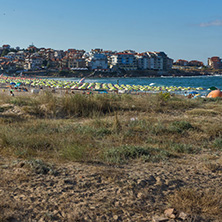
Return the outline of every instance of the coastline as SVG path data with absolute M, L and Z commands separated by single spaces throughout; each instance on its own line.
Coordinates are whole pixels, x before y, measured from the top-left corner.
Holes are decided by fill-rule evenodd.
M 147 78 L 168 77 L 190 77 L 207 76 L 222 75 L 222 74 L 218 73 L 214 73 L 207 71 L 200 71 L 194 70 L 190 71 L 178 70 L 173 69 L 171 70 L 166 71 L 144 70 L 131 70 L 127 71 L 123 70 L 119 72 L 113 72 L 91 71 L 69 71 L 47 70 L 31 71 L 23 72 L 23 74 L 27 77 L 37 77 L 39 78 L 44 77 L 65 78 L 82 78 L 84 77 L 89 79 L 100 78 Z M 11 73 L 10 76 L 14 75 L 14 73 Z

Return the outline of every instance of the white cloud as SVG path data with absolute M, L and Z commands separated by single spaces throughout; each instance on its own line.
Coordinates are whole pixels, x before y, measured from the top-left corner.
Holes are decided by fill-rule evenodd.
M 222 20 L 217 20 L 213 21 L 204 23 L 200 23 L 199 26 L 202 27 L 218 26 L 222 26 Z

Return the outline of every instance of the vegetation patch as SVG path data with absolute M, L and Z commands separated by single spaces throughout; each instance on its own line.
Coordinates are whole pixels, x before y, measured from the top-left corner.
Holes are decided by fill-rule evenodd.
M 181 189 L 174 193 L 174 194 L 170 195 L 168 200 L 171 206 L 181 211 L 192 214 L 199 214 L 212 215 L 210 216 L 216 215 L 221 218 L 222 214 L 222 194 L 214 190 L 204 190 L 200 191 L 193 189 Z
M 189 122 L 185 121 L 175 121 L 171 123 L 169 127 L 169 131 L 175 133 L 184 133 L 186 131 L 194 128 Z
M 154 162 L 166 159 L 172 155 L 168 152 L 169 151 L 158 149 L 159 148 L 145 147 L 133 146 L 129 146 L 125 145 L 127 146 L 115 147 L 111 148 L 104 151 L 104 159 L 106 162 L 113 163 L 126 163 L 126 161 L 134 159 L 142 158 L 145 161 L 150 161 Z
M 213 142 L 213 146 L 214 148 L 222 150 L 222 137 L 220 137 L 216 138 Z

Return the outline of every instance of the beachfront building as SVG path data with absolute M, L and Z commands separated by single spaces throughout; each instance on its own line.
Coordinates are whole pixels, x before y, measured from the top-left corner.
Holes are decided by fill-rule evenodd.
M 149 59 L 148 60 L 148 65 L 149 69 L 154 70 L 163 70 L 163 58 L 155 52 L 146 52 L 145 54 L 147 55 Z
M 140 54 L 135 57 L 137 57 L 138 69 L 145 70 L 163 70 L 163 59 L 155 53 L 153 52 L 147 52 Z
M 174 65 L 181 66 L 187 66 L 188 65 L 188 61 L 186 60 L 181 59 L 177 60 L 174 64 Z
M 66 69 L 81 68 L 86 68 L 86 63 L 85 59 L 81 58 L 82 57 L 68 56 L 68 57 L 66 56 L 62 58 L 60 62 L 60 68 L 62 69 Z
M 213 69 L 222 69 L 222 62 L 221 58 L 220 58 L 216 56 L 213 57 L 209 58 L 208 59 L 208 66 Z
M 114 70 L 122 69 L 123 70 L 137 70 L 137 61 L 134 53 L 118 52 L 120 53 L 115 53 L 115 54 L 111 56 L 111 61 L 110 68 Z
M 68 59 L 68 63 L 67 66 L 69 69 L 74 68 L 86 68 L 86 63 L 85 59 L 83 59 L 80 57 L 74 58 L 76 57 L 71 57 Z
M 86 68 L 86 62 L 83 56 L 85 52 L 84 50 L 70 49 L 68 49 L 68 50 L 64 52 L 60 50 L 55 53 L 56 58 L 61 58 L 60 61 L 60 69 L 71 69 L 82 68 Z
M 88 68 L 92 70 L 100 70 L 107 71 L 108 69 L 108 60 L 106 55 L 100 52 L 94 51 L 95 52 L 90 51 L 92 52 L 90 53 L 88 58 L 86 60 Z
M 136 54 L 135 56 L 137 60 L 138 69 L 141 70 L 146 70 L 150 69 L 149 64 L 149 58 L 147 54 L 145 53 L 138 53 L 140 54 Z
M 137 60 L 138 68 L 140 70 L 151 70 L 166 71 L 172 68 L 173 63 L 173 59 L 168 58 L 168 56 L 163 52 L 146 52 L 138 54 L 135 55 Z
M 203 62 L 196 60 L 192 60 L 188 62 L 188 66 L 191 66 L 200 67 L 204 66 Z
M 155 52 L 155 55 L 156 53 L 158 59 L 160 59 L 162 64 L 161 63 L 161 67 L 162 69 L 160 70 L 167 70 L 171 69 L 173 64 L 173 60 L 167 56 L 168 55 L 164 52 Z
M 171 70 L 172 69 L 174 60 L 170 58 L 167 58 L 167 70 Z

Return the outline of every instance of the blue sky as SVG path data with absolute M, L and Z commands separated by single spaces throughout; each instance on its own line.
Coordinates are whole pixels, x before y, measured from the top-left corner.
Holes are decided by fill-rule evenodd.
M 69 48 L 84 49 L 88 51 L 93 48 L 102 48 L 108 50 L 115 50 L 119 51 L 127 49 L 132 49 L 139 52 L 148 51 L 165 51 L 172 59 L 201 60 L 206 64 L 208 57 L 214 56 L 218 56 L 222 57 L 222 46 L 221 42 L 222 38 L 222 0 L 216 0 L 152 0 L 46 0 L 0 0 L 0 45 L 9 44 L 13 47 L 19 46 L 24 49 L 33 43 L 38 47 L 46 47 L 65 50 Z

